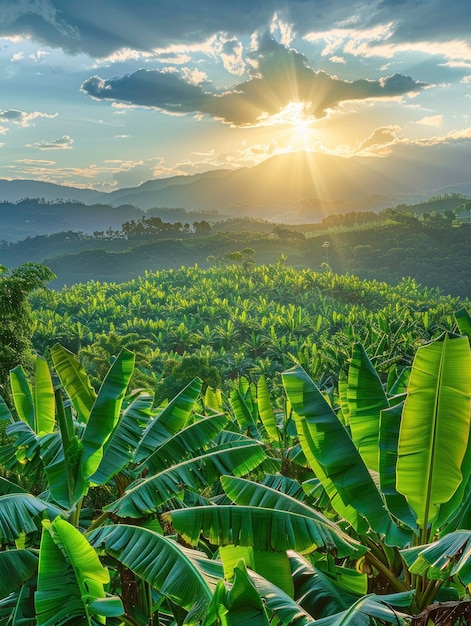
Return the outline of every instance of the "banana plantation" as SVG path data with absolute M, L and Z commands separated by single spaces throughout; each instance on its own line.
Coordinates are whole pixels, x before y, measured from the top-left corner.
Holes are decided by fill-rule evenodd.
M 57 291 L 38 290 L 29 298 L 36 323 L 32 340 L 37 355 L 31 365 L 18 365 L 9 371 L 8 394 L 0 403 L 3 444 L 0 448 L 0 624 L 24 626 L 92 625 L 137 626 L 277 626 L 462 625 L 470 623 L 471 547 L 471 320 L 468 304 L 404 279 L 397 287 L 347 276 L 287 268 L 282 261 L 271 266 L 194 268 L 156 272 L 122 285 L 90 282 Z

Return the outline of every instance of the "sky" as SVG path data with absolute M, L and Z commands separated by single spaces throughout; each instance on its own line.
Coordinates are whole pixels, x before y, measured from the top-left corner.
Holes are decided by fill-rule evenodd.
M 38 180 L 104 191 L 139 185 L 149 179 L 221 169 L 253 166 L 274 155 L 302 150 L 338 155 L 383 158 L 421 159 L 461 164 L 471 153 L 471 2 L 467 0 L 163 0 L 0 0 L 0 178 Z

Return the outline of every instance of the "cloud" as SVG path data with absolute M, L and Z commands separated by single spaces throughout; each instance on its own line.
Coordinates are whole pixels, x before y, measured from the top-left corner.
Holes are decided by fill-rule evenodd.
M 379 25 L 395 23 L 390 43 L 396 45 L 406 42 L 447 42 L 444 33 L 449 33 L 454 41 L 469 41 L 469 25 L 471 17 L 471 5 L 465 0 L 454 0 L 451 4 L 442 0 L 373 0 L 352 0 L 346 12 L 345 0 L 318 0 L 314 3 L 303 0 L 267 0 L 261 1 L 243 0 L 233 3 L 210 0 L 199 2 L 192 0 L 140 0 L 132 3 L 127 0 L 21 0 L 3 0 L 0 4 L 0 36 L 28 36 L 37 41 L 52 47 L 60 47 L 72 54 L 83 52 L 97 58 L 107 57 L 122 49 L 151 51 L 155 48 L 203 41 L 217 33 L 230 33 L 239 37 L 249 36 L 255 31 L 269 27 L 280 34 L 283 43 L 289 45 L 294 33 L 301 36 L 334 28 L 356 28 L 361 23 L 364 29 L 373 29 Z
M 443 115 L 436 115 L 434 116 L 428 116 L 424 117 L 416 122 L 416 124 L 421 125 L 433 127 L 438 127 L 442 126 L 443 122 Z
M 59 113 L 49 114 L 36 111 L 30 112 L 26 112 L 14 109 L 10 109 L 8 110 L 0 111 L 0 121 L 7 122 L 11 122 L 19 125 L 23 127 L 28 127 L 32 125 L 31 123 L 34 119 L 41 118 L 45 118 L 52 119 L 57 117 Z
M 156 108 L 169 113 L 193 113 L 208 114 L 225 122 L 238 126 L 255 125 L 267 117 L 278 114 L 291 102 L 303 102 L 306 116 L 324 117 L 330 109 L 345 101 L 398 96 L 419 91 L 427 85 L 397 73 L 377 80 L 364 79 L 349 81 L 334 77 L 322 71 L 316 71 L 308 66 L 306 57 L 295 50 L 287 48 L 265 34 L 259 38 L 256 49 L 248 55 L 252 66 L 249 79 L 222 93 L 212 93 L 204 90 L 201 85 L 191 83 L 175 71 L 142 69 L 119 78 L 104 79 L 94 75 L 82 84 L 81 90 L 96 99 L 123 102 L 129 104 Z
M 66 135 L 61 137 L 48 142 L 49 141 L 44 141 L 38 142 L 31 144 L 27 144 L 26 147 L 35 148 L 42 150 L 60 150 L 71 149 L 74 141 L 70 136 Z

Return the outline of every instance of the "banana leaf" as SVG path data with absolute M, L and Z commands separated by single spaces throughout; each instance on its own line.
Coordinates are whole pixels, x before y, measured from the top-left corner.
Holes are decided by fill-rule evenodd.
M 134 461 L 138 463 L 150 456 L 159 446 L 186 426 L 189 422 L 194 405 L 201 391 L 203 382 L 198 378 L 194 378 L 186 387 L 175 396 L 172 400 L 148 426 L 145 431 L 134 457 Z
M 268 388 L 265 376 L 262 375 L 257 382 L 257 399 L 259 415 L 269 439 L 276 445 L 280 445 L 280 431 L 278 427 L 273 409 L 271 405 Z
M 11 422 L 13 422 L 13 418 L 7 404 L 6 403 L 2 397 L 0 395 L 0 421 L 7 420 Z
M 53 385 L 50 371 L 46 360 L 38 356 L 36 358 L 35 380 L 33 400 L 34 410 L 34 430 L 39 435 L 47 434 L 53 432 L 55 425 L 55 401 Z
M 318 549 L 338 550 L 342 554 L 355 552 L 355 548 L 344 540 L 340 534 L 334 532 L 312 517 L 289 511 L 250 506 L 228 505 L 206 506 L 178 510 L 169 513 L 174 527 L 190 544 L 197 545 L 201 533 L 213 544 L 218 546 L 233 545 L 252 546 L 261 551 L 284 551 L 293 549 L 303 553 L 308 553 Z
M 110 581 L 108 570 L 102 566 L 96 552 L 81 533 L 65 520 L 57 519 L 52 522 L 43 521 L 44 527 L 40 550 L 37 591 L 35 595 L 35 604 L 38 626 L 55 626 L 68 623 L 74 618 L 86 618 L 85 624 L 91 624 L 89 616 L 95 614 L 99 616 L 120 616 L 125 612 L 119 597 L 107 597 L 103 586 Z
M 107 506 L 103 509 L 123 517 L 139 518 L 151 512 L 155 512 L 160 505 L 187 488 L 202 489 L 213 484 L 223 473 L 233 473 L 237 475 L 244 475 L 251 471 L 261 463 L 266 457 L 262 447 L 259 443 L 244 439 L 236 441 L 209 450 L 200 456 L 188 459 L 153 476 L 138 480 L 132 483 L 121 498 Z
M 317 569 L 302 556 L 294 552 L 288 553 L 295 590 L 295 597 L 300 606 L 316 619 L 344 611 L 356 601 L 357 597 L 351 593 L 347 592 L 337 585 L 335 580 L 325 574 Z
M 19 418 L 31 427 L 30 428 L 34 431 L 34 408 L 32 387 L 27 379 L 26 375 L 22 366 L 19 365 L 10 371 L 10 383 L 14 405 Z
M 92 386 L 86 373 L 75 355 L 71 352 L 59 344 L 55 344 L 50 350 L 51 355 L 55 370 L 65 390 L 77 412 L 79 420 L 87 422 L 88 418 L 96 398 L 96 394 Z
M 393 608 L 397 606 L 404 607 L 408 607 L 412 601 L 412 592 L 408 593 L 383 595 L 373 595 L 365 596 L 358 600 L 345 611 L 316 620 L 315 626 L 370 626 L 372 618 L 399 626 L 409 623 L 410 616 Z
M 54 518 L 63 513 L 60 509 L 29 494 L 21 493 L 11 493 L 9 494 L 0 496 L 0 543 L 7 543 L 12 542 L 19 538 L 22 533 L 28 533 L 37 531 L 40 527 L 40 520 L 44 512 Z
M 244 562 L 240 561 L 234 569 L 234 582 L 228 591 L 223 581 L 219 583 L 216 589 L 205 620 L 202 626 L 210 626 L 216 623 L 222 626 L 270 626 L 263 602 L 250 577 Z
M 435 580 L 445 580 L 453 576 L 457 575 L 465 585 L 471 585 L 471 530 L 460 530 L 449 534 L 430 544 L 400 551 L 411 572 Z
M 129 381 L 133 371 L 135 357 L 133 353 L 124 348 L 119 353 L 108 372 L 101 386 L 89 415 L 85 430 L 81 438 L 82 450 L 80 458 L 80 470 L 85 479 L 89 479 L 97 470 L 103 455 L 103 448 L 118 423 L 121 407 Z
M 250 395 L 246 396 L 249 401 L 249 407 L 247 404 L 245 399 L 240 393 L 239 389 L 232 389 L 230 396 L 230 403 L 237 422 L 242 430 L 247 432 L 254 439 L 261 441 L 262 439 L 261 435 L 258 429 L 252 412 L 253 408 Z
M 357 343 L 354 347 L 348 372 L 347 387 L 347 400 L 349 408 L 349 421 L 352 438 L 365 464 L 370 470 L 378 471 L 378 455 L 379 421 L 381 410 L 388 408 L 389 404 L 380 379 L 362 345 Z
M 228 417 L 224 414 L 217 414 L 212 416 L 201 419 L 184 428 L 165 442 L 146 459 L 141 465 L 136 468 L 136 472 L 140 473 L 146 466 L 153 474 L 161 472 L 191 455 L 195 456 L 203 453 L 204 447 L 215 438 L 228 422 Z
M 112 434 L 103 447 L 103 456 L 97 469 L 90 478 L 90 482 L 96 485 L 105 485 L 117 473 L 121 471 L 132 459 L 141 439 L 143 431 L 151 418 L 151 410 L 153 403 L 153 396 L 141 391 L 124 410 Z
M 325 533 L 325 541 L 320 545 L 335 547 L 337 555 L 341 557 L 354 554 L 359 554 L 366 551 L 364 547 L 346 534 L 336 525 L 319 512 L 288 495 L 252 481 L 231 476 L 221 476 L 221 483 L 224 490 L 232 501 L 241 506 L 254 507 L 292 512 L 313 519 Z
M 193 559 L 194 551 L 179 545 L 171 539 L 144 528 L 122 524 L 98 528 L 87 535 L 91 545 L 98 549 L 102 549 L 178 605 L 192 612 L 194 623 L 204 615 L 211 601 L 212 593 L 204 574 L 200 570 L 197 564 L 204 557 L 199 553 L 197 562 Z
M 455 317 L 459 330 L 460 334 L 465 335 L 471 340 L 471 316 L 464 307 L 460 309 L 455 313 Z
M 339 515 L 343 517 L 360 533 L 366 532 L 361 517 L 365 518 L 373 530 L 386 535 L 390 530 L 392 522 L 384 507 L 382 498 L 370 474 L 352 440 L 343 426 L 312 380 L 299 365 L 283 374 L 283 382 L 289 399 L 295 412 L 300 440 L 307 458 L 316 474 L 331 498 L 332 505 Z
M 10 550 L 0 552 L 0 597 L 5 597 L 22 586 L 26 581 L 30 579 L 36 574 L 38 566 L 38 556 L 29 550 L 22 549 L 20 550 Z
M 414 530 L 417 529 L 416 518 L 407 501 L 403 494 L 399 493 L 396 488 L 396 474 L 397 452 L 399 433 L 403 403 L 394 407 L 382 411 L 380 419 L 379 456 L 380 457 L 379 466 L 380 487 L 384 497 L 388 509 L 393 516 Z
M 417 524 L 424 529 L 436 522 L 440 512 L 440 507 L 449 501 L 460 487 L 464 488 L 468 482 L 470 468 L 467 460 L 468 456 L 470 424 L 471 360 L 470 345 L 467 337 L 449 335 L 445 333 L 437 340 L 418 349 L 413 364 L 403 411 L 398 446 L 397 475 L 397 490 L 405 496 L 417 516 Z M 466 467 L 467 475 L 463 475 L 463 463 Z

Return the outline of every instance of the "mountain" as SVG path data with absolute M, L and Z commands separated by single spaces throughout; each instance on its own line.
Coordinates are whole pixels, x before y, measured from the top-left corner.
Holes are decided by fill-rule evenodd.
M 0 202 L 16 202 L 28 198 L 39 198 L 53 202 L 59 199 L 66 201 L 71 200 L 81 202 L 87 204 L 107 201 L 107 193 L 99 192 L 89 189 L 84 189 L 44 182 L 31 180 L 12 180 L 0 179 Z
M 344 158 L 321 153 L 307 152 L 290 153 L 274 156 L 256 166 L 230 170 L 218 170 L 192 175 L 150 180 L 137 187 L 115 190 L 110 194 L 34 181 L 0 181 L 0 201 L 15 201 L 27 197 L 38 197 L 54 201 L 58 198 L 69 199 L 90 204 L 110 205 L 117 208 L 125 205 L 143 210 L 158 207 L 191 211 L 217 212 L 235 217 L 244 215 L 294 223 L 317 222 L 326 214 L 378 209 L 427 199 L 432 195 L 455 191 L 466 194 L 471 192 L 471 181 L 466 154 L 460 159 L 450 159 L 447 154 L 448 146 L 427 147 L 427 161 L 420 146 L 400 145 L 386 157 L 360 157 Z M 87 232 L 102 229 L 104 223 L 111 224 L 107 214 L 100 226 L 90 223 Z M 118 218 L 123 220 L 135 218 L 130 209 L 128 218 L 122 210 Z M 93 213 L 96 218 L 100 217 L 102 210 L 98 209 Z

